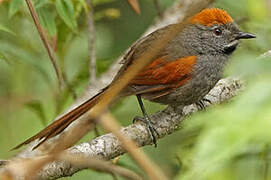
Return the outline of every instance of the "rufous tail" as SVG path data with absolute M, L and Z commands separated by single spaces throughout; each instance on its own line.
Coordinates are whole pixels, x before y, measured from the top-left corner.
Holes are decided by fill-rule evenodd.
M 38 139 L 42 140 L 32 149 L 35 149 L 45 142 L 46 140 L 59 134 L 60 133 L 66 128 L 74 121 L 85 113 L 93 107 L 98 101 L 103 93 L 105 89 L 90 99 L 80 105 L 68 113 L 56 120 L 41 131 L 35 135 L 31 137 L 22 143 L 13 148 L 12 150 L 18 149 L 24 145 L 28 144 L 33 141 L 37 139 Z

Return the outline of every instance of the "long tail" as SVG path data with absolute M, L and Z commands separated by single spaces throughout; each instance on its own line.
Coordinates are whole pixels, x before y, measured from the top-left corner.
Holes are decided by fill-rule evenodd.
M 67 128 L 70 124 L 89 110 L 97 103 L 103 93 L 105 89 L 104 90 L 97 94 L 93 97 L 80 105 L 68 113 L 56 120 L 41 131 L 15 147 L 12 150 L 18 149 L 24 145 L 28 144 L 33 141 L 37 139 L 43 139 L 32 149 L 35 149 L 41 145 L 43 143 L 50 138 L 55 136 L 62 132 L 65 128 Z

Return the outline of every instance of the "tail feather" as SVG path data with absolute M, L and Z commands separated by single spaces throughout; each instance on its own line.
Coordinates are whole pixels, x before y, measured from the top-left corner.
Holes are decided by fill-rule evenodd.
M 43 139 L 32 149 L 36 149 L 38 147 L 50 138 L 55 136 L 62 132 L 65 128 L 67 128 L 70 124 L 89 110 L 96 104 L 103 93 L 105 89 L 90 99 L 80 105 L 68 113 L 56 120 L 41 131 L 35 135 L 26 140 L 12 149 L 13 150 L 17 149 L 23 146 L 24 145 L 26 145 L 33 141 L 37 139 Z

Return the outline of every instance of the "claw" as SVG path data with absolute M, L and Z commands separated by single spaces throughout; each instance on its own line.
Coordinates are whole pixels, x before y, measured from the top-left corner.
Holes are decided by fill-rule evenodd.
M 207 99 L 208 98 L 203 98 L 202 101 L 209 102 L 207 103 L 212 104 L 211 100 Z
M 132 122 L 134 123 L 139 122 L 145 122 L 145 119 L 139 116 L 136 116 L 134 117 Z
M 205 109 L 205 105 L 203 101 L 201 100 L 195 104 L 199 107 L 200 110 L 204 110 Z
M 209 99 L 205 98 L 204 98 L 203 99 L 197 102 L 196 105 L 198 106 L 200 110 L 205 110 L 206 109 L 206 105 L 205 102 L 209 102 L 207 103 L 212 104 L 212 103 Z
M 157 140 L 156 136 L 159 137 L 159 133 L 158 132 L 153 126 L 150 120 L 148 119 L 150 118 L 145 118 L 138 116 L 136 116 L 135 118 L 134 116 L 133 123 L 135 123 L 139 121 L 144 123 L 147 127 L 148 133 L 150 134 L 151 138 L 152 141 L 155 147 L 157 147 Z

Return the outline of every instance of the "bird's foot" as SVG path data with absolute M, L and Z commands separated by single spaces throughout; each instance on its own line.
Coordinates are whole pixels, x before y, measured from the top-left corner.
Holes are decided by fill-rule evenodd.
M 134 123 L 138 121 L 143 122 L 145 124 L 146 124 L 148 132 L 150 135 L 152 141 L 155 147 L 157 147 L 157 138 L 159 137 L 159 133 L 158 132 L 154 127 L 152 123 L 148 117 L 142 118 L 144 117 L 137 116 L 135 118 L 134 116 L 133 123 Z
M 205 110 L 206 108 L 206 102 L 210 103 L 208 104 L 212 104 L 212 103 L 209 99 L 205 98 L 202 99 L 195 104 L 199 107 L 200 110 Z

